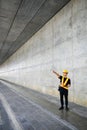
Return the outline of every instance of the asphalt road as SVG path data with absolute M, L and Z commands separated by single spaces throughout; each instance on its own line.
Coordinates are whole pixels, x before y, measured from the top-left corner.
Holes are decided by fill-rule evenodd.
M 64 111 L 66 110 L 60 111 L 58 110 L 59 104 L 54 103 L 57 101 L 56 99 L 42 94 L 38 92 L 34 91 L 30 89 L 19 86 L 8 84 L 7 85 L 2 83 L 0 83 L 0 92 L 2 96 L 3 96 L 7 103 L 9 105 L 6 106 L 5 104 L 5 109 L 8 109 L 8 106 L 11 111 L 11 113 L 10 114 L 6 116 L 6 112 L 2 112 L 3 122 L 5 120 L 6 122 L 7 123 L 2 126 L 8 126 L 8 129 L 0 129 L 1 130 L 13 130 L 12 127 L 12 125 L 10 125 L 10 121 L 8 116 L 16 115 L 14 117 L 20 126 L 22 130 L 86 130 L 87 128 L 87 118 L 83 116 L 81 116 L 70 109 L 70 111 Z M 3 104 L 2 107 L 2 111 L 4 110 Z M 14 130 L 16 130 L 15 128 Z M 55 101 L 52 101 L 53 100 Z

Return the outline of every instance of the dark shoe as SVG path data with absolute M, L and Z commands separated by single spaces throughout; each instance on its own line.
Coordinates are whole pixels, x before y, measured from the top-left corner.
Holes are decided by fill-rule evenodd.
M 65 107 L 60 107 L 59 110 L 63 110 L 64 108 Z
M 66 111 L 69 111 L 69 109 L 70 108 L 66 107 Z

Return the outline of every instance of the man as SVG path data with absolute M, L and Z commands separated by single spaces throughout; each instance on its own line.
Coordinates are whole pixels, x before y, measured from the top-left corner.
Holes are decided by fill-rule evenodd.
M 71 80 L 67 77 L 68 73 L 68 71 L 66 70 L 63 71 L 63 76 L 62 76 L 56 72 L 54 71 L 53 70 L 54 75 L 55 73 L 56 75 L 60 80 L 60 82 L 59 89 L 58 89 L 60 93 L 60 97 L 61 107 L 60 106 L 59 110 L 63 110 L 64 108 L 64 101 L 63 97 L 65 97 L 65 102 L 66 110 L 69 110 L 68 105 L 68 88 L 69 88 L 71 84 Z

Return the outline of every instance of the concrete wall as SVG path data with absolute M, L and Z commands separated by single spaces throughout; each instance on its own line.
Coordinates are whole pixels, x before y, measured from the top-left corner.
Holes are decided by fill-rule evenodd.
M 44 93 L 50 94 L 56 96 L 58 95 L 57 88 L 59 81 L 56 76 L 52 73 L 52 70 L 58 71 L 61 75 L 63 69 L 68 69 L 70 73 L 69 74 L 70 79 L 71 77 L 72 83 L 72 87 L 70 88 L 69 99 L 69 100 L 87 107 L 87 53 L 87 0 L 71 0 L 71 2 L 67 5 L 57 14 L 39 31 L 24 45 L 11 57 L 2 65 L 0 67 L 0 78 L 2 78 L 15 83 L 40 91 Z

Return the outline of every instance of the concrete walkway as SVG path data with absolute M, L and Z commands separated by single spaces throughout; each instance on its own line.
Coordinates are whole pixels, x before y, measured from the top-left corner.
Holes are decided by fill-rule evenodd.
M 14 130 L 86 130 L 87 128 L 87 108 L 79 106 L 75 104 L 70 103 L 70 111 L 64 111 L 66 110 L 60 111 L 58 110 L 59 106 L 59 102 L 57 98 L 51 96 L 45 95 L 27 88 L 25 88 L 21 86 L 14 85 L 4 81 L 1 81 L 0 84 L 0 97 L 2 105 L 7 113 L 8 117 L 8 122 L 10 119 L 11 124 L 10 124 L 13 129 L 10 130 Z M 8 130 L 9 130 L 11 129 L 9 128 Z M 1 130 L 3 130 L 4 129 L 0 129 Z

